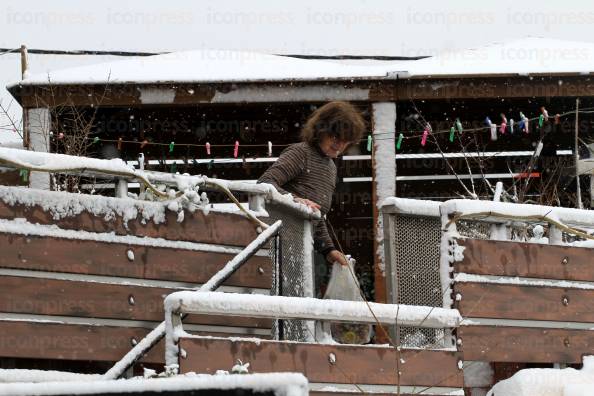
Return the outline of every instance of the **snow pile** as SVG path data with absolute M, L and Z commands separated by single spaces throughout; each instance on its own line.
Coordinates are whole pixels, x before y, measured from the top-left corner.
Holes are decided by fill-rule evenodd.
M 163 223 L 165 219 L 165 206 L 161 203 L 109 197 L 58 192 L 54 192 L 18 187 L 10 187 L 0 186 L 0 200 L 10 206 L 20 205 L 27 207 L 39 206 L 46 212 L 50 213 L 54 220 L 58 220 L 78 215 L 84 211 L 109 221 L 121 217 L 124 224 L 131 220 L 141 217 L 143 223 L 152 221 L 156 224 Z
M 177 376 L 169 378 L 159 378 L 149 379 L 139 378 L 105 381 L 93 381 L 92 386 L 86 381 L 0 384 L 0 396 L 61 395 L 119 394 L 146 392 L 156 393 L 161 392 L 188 392 L 193 390 L 218 389 L 216 390 L 247 389 L 262 392 L 272 392 L 278 396 L 303 396 L 308 394 L 308 381 L 302 374 L 294 373 L 277 373 L 234 375 L 201 375 L 190 373 L 183 376 Z
M 583 359 L 583 366 L 582 370 L 578 370 L 571 368 L 561 369 L 527 369 L 521 370 L 508 379 L 497 383 L 488 394 L 488 396 L 565 396 L 592 395 L 594 387 L 594 356 L 585 356 Z

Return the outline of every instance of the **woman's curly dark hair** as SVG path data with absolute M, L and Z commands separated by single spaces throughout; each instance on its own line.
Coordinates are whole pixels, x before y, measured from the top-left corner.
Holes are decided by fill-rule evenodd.
M 306 122 L 301 132 L 302 140 L 312 145 L 319 143 L 322 138 L 327 135 L 332 136 L 347 142 L 355 143 L 360 140 L 366 128 L 366 124 L 364 119 L 360 112 L 350 103 L 342 101 L 332 101 L 315 110 L 310 116 Z

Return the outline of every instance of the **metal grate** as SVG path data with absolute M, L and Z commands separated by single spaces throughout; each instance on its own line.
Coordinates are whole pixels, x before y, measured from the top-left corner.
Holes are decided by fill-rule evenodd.
M 279 220 L 283 222 L 280 233 L 280 264 L 273 275 L 273 288 L 271 292 L 277 295 L 300 297 L 313 297 L 313 270 L 312 259 L 313 245 L 305 246 L 311 238 L 311 229 L 309 220 L 304 219 L 284 208 L 279 207 L 273 204 L 267 204 L 266 209 L 269 214 L 269 221 L 273 222 Z M 312 321 L 285 320 L 276 322 L 273 331 L 273 335 L 280 339 L 299 341 L 312 341 L 313 325 Z
M 391 240 L 393 256 L 392 267 L 398 303 L 439 307 L 443 306 L 443 294 L 441 286 L 439 266 L 440 260 L 441 224 L 440 217 L 433 217 L 413 215 L 395 214 L 393 218 L 393 236 Z M 444 342 L 444 330 L 401 326 L 397 330 L 398 337 L 402 346 L 409 347 L 422 347 L 441 346 Z
M 456 223 L 456 230 L 461 236 L 469 238 L 476 239 L 487 240 L 491 238 L 491 233 L 492 231 L 490 223 L 473 220 L 458 220 Z

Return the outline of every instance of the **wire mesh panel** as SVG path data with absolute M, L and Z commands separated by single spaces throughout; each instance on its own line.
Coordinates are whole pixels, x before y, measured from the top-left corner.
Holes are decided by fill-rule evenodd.
M 491 235 L 492 231 L 491 224 L 485 222 L 469 220 L 460 220 L 456 222 L 456 230 L 461 236 L 469 238 L 485 240 L 491 239 Z
M 272 294 L 285 296 L 302 297 L 313 297 L 313 272 L 312 255 L 313 251 L 311 222 L 284 207 L 270 203 L 266 205 L 266 209 L 270 216 L 268 221 L 273 222 L 279 220 L 283 222 L 280 233 L 280 247 L 279 251 L 280 257 L 279 263 L 273 276 Z M 300 341 L 312 341 L 314 332 L 313 323 L 309 321 L 291 320 L 283 320 L 276 323 L 272 333 L 281 339 Z
M 432 217 L 397 213 L 389 214 L 390 254 L 385 258 L 390 261 L 386 267 L 390 269 L 388 285 L 391 285 L 392 302 L 396 303 L 439 307 L 443 307 L 443 294 L 440 277 L 440 257 L 441 223 L 439 217 Z M 395 336 L 399 339 L 401 345 L 407 347 L 441 347 L 444 343 L 444 330 L 415 327 L 398 326 Z

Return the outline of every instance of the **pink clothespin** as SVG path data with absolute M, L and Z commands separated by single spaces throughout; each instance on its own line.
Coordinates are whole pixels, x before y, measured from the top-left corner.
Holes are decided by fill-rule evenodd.
M 421 146 L 425 147 L 427 139 L 429 133 L 427 128 L 423 132 L 422 138 L 421 141 Z
M 205 146 L 207 155 L 211 155 L 211 146 L 209 142 L 206 142 Z
M 506 132 L 507 123 L 507 119 L 505 115 L 506 114 L 501 113 L 501 119 L 500 132 L 501 134 L 505 134 Z
M 237 140 L 235 143 L 233 155 L 234 155 L 234 158 L 237 158 L 238 157 L 239 143 Z

